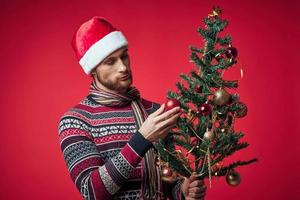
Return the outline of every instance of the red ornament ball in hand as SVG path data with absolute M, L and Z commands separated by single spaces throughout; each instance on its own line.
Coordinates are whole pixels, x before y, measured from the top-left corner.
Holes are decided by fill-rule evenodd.
M 176 107 L 179 107 L 180 106 L 180 102 L 176 99 L 168 99 L 166 103 L 165 102 L 165 107 L 164 111 L 167 111 L 172 109 Z
M 211 106 L 209 104 L 205 103 L 201 105 L 199 109 L 199 113 L 204 116 L 206 116 L 210 114 L 211 110 Z

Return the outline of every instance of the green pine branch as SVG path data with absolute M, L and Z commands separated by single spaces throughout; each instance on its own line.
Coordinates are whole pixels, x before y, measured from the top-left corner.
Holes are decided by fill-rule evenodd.
M 195 65 L 196 69 L 187 74 L 180 74 L 181 81 L 176 83 L 177 92 L 168 91 L 167 96 L 171 99 L 177 99 L 180 103 L 180 107 L 183 109 L 184 115 L 178 119 L 177 127 L 171 131 L 165 139 L 161 140 L 154 145 L 162 160 L 183 176 L 190 176 L 193 170 L 191 166 L 194 164 L 196 172 L 201 179 L 208 177 L 210 170 L 214 176 L 224 176 L 231 170 L 239 166 L 246 165 L 257 162 L 257 158 L 247 161 L 236 161 L 215 171 L 209 168 L 208 161 L 209 159 L 211 168 L 236 152 L 248 147 L 249 143 L 240 141 L 245 134 L 241 132 L 235 132 L 233 124 L 235 116 L 242 117 L 245 112 L 245 105 L 239 102 L 239 95 L 232 95 L 229 100 L 222 105 L 215 101 L 214 96 L 217 89 L 238 88 L 238 80 L 224 80 L 222 76 L 223 72 L 236 64 L 237 60 L 229 50 L 232 45 L 232 39 L 230 35 L 220 37 L 219 33 L 223 31 L 228 25 L 228 21 L 221 19 L 219 10 L 215 10 L 210 14 L 203 21 L 206 26 L 197 28 L 197 31 L 204 40 L 204 47 L 200 48 L 190 45 L 189 48 L 191 52 L 190 59 Z M 210 109 L 205 115 L 199 108 L 203 105 L 210 105 Z M 215 136 L 211 140 L 203 138 L 209 129 Z M 188 159 L 189 154 L 196 158 L 192 163 Z M 216 123 L 220 124 L 217 127 Z M 237 113 L 241 115 L 234 115 Z

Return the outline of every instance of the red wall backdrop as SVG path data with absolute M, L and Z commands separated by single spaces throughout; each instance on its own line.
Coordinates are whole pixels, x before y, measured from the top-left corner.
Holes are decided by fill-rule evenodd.
M 299 199 L 299 148 L 299 91 L 299 44 L 299 20 L 300 2 L 295 0 L 275 1 L 202 1 L 198 0 L 172 1 L 128 1 L 122 0 L 98 1 L 29 1 L 0 0 L 1 81 L 1 143 L 0 147 L 1 159 L 0 199 L 59 199 L 70 200 L 81 199 L 67 172 L 58 143 L 57 122 L 62 114 L 87 94 L 90 78 L 84 74 L 76 60 L 70 45 L 71 38 L 78 25 L 95 15 L 102 15 L 123 31 L 129 40 L 132 65 L 135 85 L 140 89 L 144 98 L 164 103 L 167 89 L 173 89 L 179 74 L 189 72 L 194 66 L 188 62 L 189 54 L 188 45 L 192 44 L 200 47 L 203 43 L 196 30 L 213 5 L 220 5 L 224 11 L 223 17 L 229 20 L 229 26 L 225 31 L 233 36 L 233 43 L 238 49 L 245 76 L 240 80 L 238 92 L 250 110 L 247 117 L 236 121 L 236 128 L 246 133 L 245 140 L 251 144 L 248 148 L 235 154 L 234 158 L 247 159 L 258 157 L 260 162 L 239 169 L 242 179 L 241 185 L 234 188 L 227 185 L 224 178 L 214 179 L 212 189 L 207 189 L 207 199 L 242 199 L 246 200 L 261 199 Z M 230 72 L 226 72 L 226 76 L 235 79 L 239 79 L 239 67 L 235 66 Z

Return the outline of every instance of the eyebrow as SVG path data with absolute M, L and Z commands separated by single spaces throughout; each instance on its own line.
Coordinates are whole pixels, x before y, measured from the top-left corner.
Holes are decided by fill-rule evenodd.
M 105 60 L 104 58 L 104 62 L 108 61 L 107 60 L 115 58 L 115 56 L 111 56 L 107 57 Z M 121 55 L 128 52 L 128 49 L 124 49 L 121 53 L 120 55 Z

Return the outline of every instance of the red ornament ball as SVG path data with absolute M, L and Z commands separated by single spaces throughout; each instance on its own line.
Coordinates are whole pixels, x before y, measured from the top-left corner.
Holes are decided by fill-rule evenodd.
M 234 47 L 231 47 L 227 48 L 227 50 L 225 54 L 227 58 L 231 59 L 231 58 L 235 59 L 237 57 L 238 53 L 237 49 Z
M 173 172 L 171 168 L 170 167 L 164 166 L 162 169 L 162 175 L 165 177 L 171 177 L 173 174 Z
M 170 183 L 174 183 L 178 180 L 177 176 L 178 176 L 176 172 L 171 169 L 171 168 L 167 166 L 163 166 L 161 169 L 161 175 L 162 181 Z
M 206 116 L 210 114 L 211 110 L 211 106 L 209 104 L 205 103 L 201 105 L 199 109 L 199 113 L 204 116 Z
M 202 93 L 202 86 L 197 85 L 195 88 L 195 92 L 200 93 Z
M 176 99 L 168 99 L 166 103 L 165 102 L 165 107 L 164 111 L 167 111 L 172 109 L 176 107 L 179 107 L 180 106 L 180 102 Z

